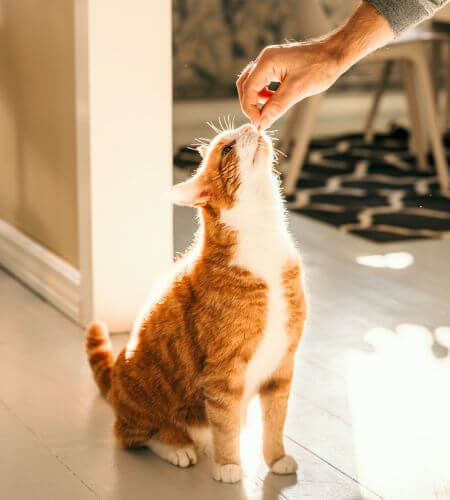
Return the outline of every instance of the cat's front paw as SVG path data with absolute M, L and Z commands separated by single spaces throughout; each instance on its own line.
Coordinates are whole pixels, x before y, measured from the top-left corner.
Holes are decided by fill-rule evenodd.
M 226 483 L 235 483 L 241 480 L 242 472 L 241 466 L 237 464 L 223 464 L 225 465 L 218 464 L 214 464 L 213 469 L 213 476 L 216 481 L 220 481 Z
M 285 455 L 272 464 L 271 471 L 276 474 L 294 474 L 297 470 L 297 464 L 295 460 L 289 455 Z
M 197 456 L 195 451 L 193 447 L 185 447 L 172 451 L 168 454 L 167 459 L 172 464 L 182 468 L 185 468 L 197 463 Z

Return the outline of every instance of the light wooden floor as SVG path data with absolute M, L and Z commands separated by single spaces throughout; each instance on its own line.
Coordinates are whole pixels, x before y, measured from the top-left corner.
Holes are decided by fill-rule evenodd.
M 4 500 L 80 500 L 92 498 L 133 500 L 212 499 L 274 499 L 349 500 L 379 498 L 418 500 L 450 498 L 450 241 L 413 243 L 380 247 L 293 214 L 290 226 L 301 246 L 310 296 L 310 319 L 297 361 L 297 368 L 286 429 L 286 448 L 299 462 L 298 476 L 279 477 L 268 474 L 259 454 L 257 407 L 253 406 L 242 440 L 242 452 L 246 478 L 240 485 L 220 485 L 211 479 L 206 458 L 189 470 L 180 470 L 159 460 L 148 451 L 128 452 L 116 449 L 112 436 L 112 411 L 98 395 L 84 357 L 82 330 L 4 272 L 0 271 L 0 496 Z M 401 250 L 410 254 L 415 262 L 403 269 L 370 268 L 357 263 L 356 257 Z M 194 222 L 190 209 L 176 210 L 177 248 L 182 249 L 191 238 Z M 117 349 L 126 341 L 124 335 L 113 338 Z

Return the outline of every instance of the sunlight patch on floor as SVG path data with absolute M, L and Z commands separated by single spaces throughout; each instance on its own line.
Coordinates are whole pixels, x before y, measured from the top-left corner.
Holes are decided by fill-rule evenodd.
M 350 351 L 345 356 L 346 374 L 359 480 L 387 498 L 418 500 L 429 498 L 450 498 L 450 391 L 450 328 L 445 326 L 432 331 L 419 324 L 400 324 L 393 330 L 381 327 L 373 328 L 366 333 L 365 340 L 372 347 L 373 352 Z M 440 344 L 442 354 L 438 357 L 433 350 L 436 343 Z
M 406 252 L 390 252 L 392 253 L 359 256 L 356 258 L 356 262 L 361 265 L 377 268 L 403 269 L 412 265 L 414 261 L 414 257 L 410 253 Z

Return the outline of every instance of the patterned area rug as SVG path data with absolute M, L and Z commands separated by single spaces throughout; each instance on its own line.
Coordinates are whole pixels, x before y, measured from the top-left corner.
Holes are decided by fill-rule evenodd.
M 365 144 L 362 134 L 353 134 L 312 141 L 302 172 L 298 180 L 296 193 L 288 198 L 288 208 L 334 226 L 339 230 L 354 234 L 380 243 L 416 239 L 450 237 L 450 197 L 441 195 L 431 154 L 428 159 L 430 166 L 429 171 L 418 171 L 414 156 L 408 152 L 408 130 L 396 128 L 386 134 L 377 134 L 372 144 Z M 198 153 L 183 147 L 175 156 L 175 166 L 190 167 L 199 163 Z M 450 164 L 450 134 L 444 137 Z

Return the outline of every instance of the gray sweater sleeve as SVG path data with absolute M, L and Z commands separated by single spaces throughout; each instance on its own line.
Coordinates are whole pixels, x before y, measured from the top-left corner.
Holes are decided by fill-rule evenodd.
M 397 36 L 411 27 L 430 17 L 440 8 L 450 1 L 450 0 L 366 0 L 384 16 Z

